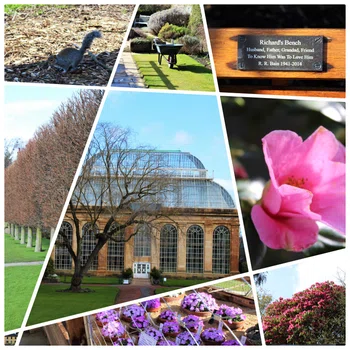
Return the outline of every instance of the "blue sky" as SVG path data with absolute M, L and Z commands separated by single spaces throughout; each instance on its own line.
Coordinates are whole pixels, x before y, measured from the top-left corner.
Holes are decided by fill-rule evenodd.
M 178 150 L 189 152 L 201 160 L 208 171 L 208 175 L 212 176 L 214 171 L 214 179 L 223 186 L 233 195 L 233 188 L 219 112 L 216 97 L 208 95 L 179 94 L 111 91 L 108 96 L 100 118 L 100 122 L 110 122 L 125 128 L 129 128 L 136 133 L 137 143 L 146 144 L 160 150 Z
M 266 283 L 263 284 L 262 288 L 272 294 L 274 301 L 280 297 L 289 298 L 295 293 L 306 289 L 316 282 L 323 282 L 329 280 L 333 281 L 337 283 L 337 272 L 339 268 L 346 272 L 346 250 L 342 249 L 334 252 L 320 255 L 302 260 L 296 264 L 291 265 L 273 270 L 269 270 Z
M 77 88 L 70 88 L 39 86 L 29 86 L 24 84 L 22 85 L 9 85 L 5 86 L 5 98 L 4 135 L 6 139 L 9 139 L 18 137 L 26 141 L 31 138 L 38 127 L 48 122 L 52 114 L 60 104 L 72 96 L 74 92 L 80 90 Z

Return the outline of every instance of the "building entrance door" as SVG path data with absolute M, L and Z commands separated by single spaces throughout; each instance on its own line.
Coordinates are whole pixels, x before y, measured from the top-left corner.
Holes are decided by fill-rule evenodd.
M 149 278 L 150 268 L 150 263 L 139 262 L 135 262 L 133 265 L 133 268 L 134 278 Z

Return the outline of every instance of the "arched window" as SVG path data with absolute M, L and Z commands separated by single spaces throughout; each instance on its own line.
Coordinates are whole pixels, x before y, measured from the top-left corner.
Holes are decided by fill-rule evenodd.
M 124 268 L 124 240 L 125 236 L 124 234 L 124 230 L 120 231 L 116 231 L 116 232 L 113 236 L 113 238 L 118 242 L 111 240 L 108 241 L 108 249 L 107 266 L 107 270 L 118 271 L 122 271 Z M 114 221 L 110 228 L 112 230 L 118 227 L 118 224 Z
M 70 255 L 66 246 L 61 245 L 64 241 L 63 237 L 59 234 L 58 234 L 55 247 L 55 256 L 54 265 L 55 269 L 60 270 L 70 270 L 72 267 L 72 260 L 71 255 Z M 70 242 L 72 242 L 73 232 L 73 228 L 71 224 L 65 221 L 63 221 L 63 222 L 60 229 L 66 236 Z
M 228 274 L 230 271 L 230 232 L 228 228 L 224 226 L 219 226 L 214 229 L 213 235 L 213 252 L 212 256 L 213 260 L 212 263 L 212 267 L 213 273 Z
M 165 224 L 161 230 L 160 237 L 160 269 L 164 272 L 176 272 L 177 268 L 177 246 L 178 234 L 177 230 L 175 226 L 170 224 Z
M 147 256 L 151 256 L 151 231 L 149 227 L 147 225 L 143 224 L 138 227 L 138 231 L 134 237 L 134 256 L 137 257 Z
M 203 271 L 204 244 L 204 231 L 200 226 L 196 225 L 191 225 L 187 231 L 186 248 L 186 271 L 193 273 L 202 273 Z
M 98 232 L 98 228 L 95 224 L 93 228 L 91 223 L 85 223 L 82 229 L 82 243 L 81 264 L 84 266 L 87 260 L 94 248 L 96 244 L 96 238 L 95 236 Z M 89 268 L 90 272 L 92 270 L 97 270 L 98 268 L 98 254 L 93 260 Z

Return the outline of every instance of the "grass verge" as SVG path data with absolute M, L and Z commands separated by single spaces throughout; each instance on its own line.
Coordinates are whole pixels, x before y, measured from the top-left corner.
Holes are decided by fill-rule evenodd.
M 62 284 L 50 285 L 42 284 L 39 290 L 30 315 L 27 325 L 32 325 L 60 318 L 65 317 L 92 310 L 113 305 L 116 296 L 119 292 L 118 288 L 110 286 L 93 286 L 94 293 L 81 293 L 57 292 L 57 290 L 66 288 L 68 286 Z
M 27 248 L 25 243 L 24 245 L 20 244 L 20 241 L 16 241 L 11 235 L 5 234 L 5 263 L 26 262 L 37 261 L 41 261 L 45 260 L 49 246 L 50 240 L 46 238 L 42 237 L 42 252 L 34 252 L 35 248 Z M 33 242 L 34 245 L 34 239 Z
M 120 284 L 120 278 L 116 277 L 106 277 L 100 276 L 102 277 L 96 276 L 85 276 L 83 279 L 83 283 L 86 284 L 101 284 L 112 285 L 116 285 Z M 61 284 L 62 283 L 70 283 L 72 276 L 65 275 L 63 276 L 59 276 Z
M 167 287 L 178 287 L 178 288 L 182 287 L 186 287 L 203 283 L 207 282 L 210 280 L 202 279 L 196 279 L 192 280 L 182 279 L 170 279 L 168 280 L 162 284 L 162 286 Z
M 5 331 L 15 329 L 20 327 L 31 297 L 40 272 L 42 267 L 41 265 L 35 265 L 33 266 L 24 266 L 6 267 L 5 270 Z
M 199 91 L 215 91 L 213 76 L 211 70 L 205 67 L 189 56 L 183 54 L 177 55 L 177 65 L 172 69 L 169 68 L 165 59 L 162 60 L 162 65 L 158 65 L 157 54 L 133 54 L 133 57 L 139 69 L 143 76 L 146 83 L 149 88 L 158 89 L 180 90 Z

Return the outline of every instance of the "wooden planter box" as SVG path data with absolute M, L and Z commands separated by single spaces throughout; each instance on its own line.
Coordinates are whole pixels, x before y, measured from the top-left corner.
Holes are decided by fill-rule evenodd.
M 209 30 L 217 77 L 225 79 L 231 79 L 232 84 L 220 87 L 221 92 L 249 93 L 260 94 L 272 94 L 298 96 L 312 96 L 345 98 L 345 30 L 341 29 L 263 29 L 237 28 L 221 28 Z M 237 66 L 238 57 L 238 35 L 272 35 L 295 36 L 324 36 L 324 49 L 323 54 L 324 68 L 322 72 L 288 71 L 251 71 L 239 70 Z

